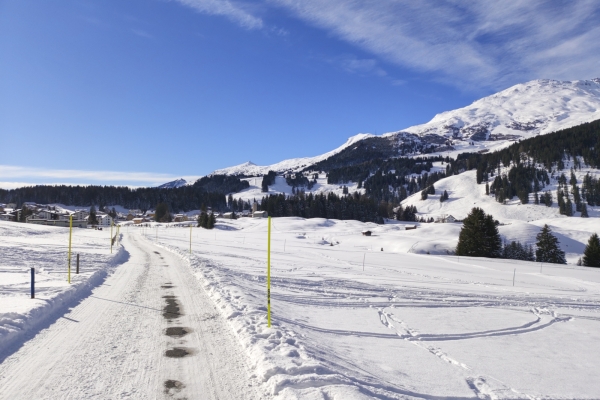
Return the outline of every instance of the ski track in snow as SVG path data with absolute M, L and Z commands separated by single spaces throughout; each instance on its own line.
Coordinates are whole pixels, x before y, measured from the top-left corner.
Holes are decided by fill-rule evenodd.
M 184 230 L 166 230 L 159 233 L 159 244 L 188 260 L 219 309 L 235 330 L 265 391 L 277 398 L 375 398 L 386 399 L 409 398 L 454 398 L 511 399 L 558 398 L 567 399 L 596 397 L 591 386 L 580 395 L 570 394 L 568 389 L 546 392 L 539 386 L 530 387 L 517 380 L 516 385 L 496 371 L 463 358 L 460 351 L 445 348 L 453 342 L 470 348 L 473 341 L 482 352 L 493 341 L 503 345 L 516 340 L 537 343 L 539 334 L 554 337 L 557 326 L 566 326 L 580 320 L 599 321 L 600 301 L 599 277 L 590 275 L 590 280 L 564 275 L 553 267 L 548 276 L 537 274 L 539 264 L 527 263 L 526 277 L 528 284 L 526 291 L 512 288 L 512 264 L 499 264 L 494 260 L 460 258 L 368 253 L 367 257 L 380 259 L 366 263 L 366 272 L 362 274 L 361 252 L 338 245 L 348 233 L 327 231 L 331 226 L 310 231 L 316 222 L 306 221 L 306 230 L 285 229 L 285 219 L 276 219 L 278 242 L 272 246 L 272 281 L 273 329 L 266 328 L 264 301 L 264 248 L 260 230 L 256 221 L 230 222 L 227 230 L 218 230 L 216 234 L 200 230 L 193 230 L 194 255 L 188 254 L 189 234 Z M 401 378 L 404 373 L 413 376 L 411 370 L 400 367 L 395 375 L 389 375 L 378 364 L 397 349 L 407 349 L 391 343 L 406 343 L 419 349 L 417 370 L 426 365 L 441 373 L 440 382 Z M 450 330 L 415 327 L 422 320 L 413 316 L 422 312 L 431 313 L 453 326 Z M 388 353 L 379 360 L 359 351 L 364 341 L 376 343 L 373 353 Z M 413 261 L 415 267 L 402 267 L 382 261 L 385 257 L 403 257 Z M 461 322 L 453 316 L 458 311 L 473 329 L 457 329 Z M 468 313 L 480 314 L 486 318 L 478 323 Z M 406 312 L 410 313 L 412 322 L 403 317 Z M 283 252 L 283 237 L 288 245 Z M 337 239 L 323 239 L 328 235 Z
M 379 241 L 408 240 L 391 226 L 377 227 L 377 235 L 368 239 L 359 235 L 364 223 L 284 218 L 273 220 L 272 267 L 272 329 L 266 326 L 265 285 L 266 220 L 220 221 L 215 231 L 158 228 L 151 230 L 133 227 L 122 229 L 124 249 L 131 255 L 92 294 L 0 363 L 0 398 L 173 398 L 378 399 L 574 399 L 599 397 L 592 367 L 600 355 L 595 345 L 600 317 L 600 271 L 568 266 L 545 266 L 542 274 L 539 264 L 444 256 L 430 256 L 379 251 Z M 189 330 L 182 338 L 165 336 L 167 327 L 183 327 Z M 177 302 L 168 319 L 163 316 L 168 300 Z M 184 358 L 164 357 L 169 352 L 189 352 Z M 512 286 L 513 268 L 518 268 L 516 286 Z M 4 249 L 14 258 L 15 249 Z M 191 231 L 193 254 L 189 254 Z

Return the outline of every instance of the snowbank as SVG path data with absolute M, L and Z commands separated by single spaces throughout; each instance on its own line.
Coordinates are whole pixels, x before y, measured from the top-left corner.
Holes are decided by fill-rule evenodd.
M 3 239 L 0 248 L 0 361 L 10 354 L 25 341 L 60 317 L 71 307 L 90 294 L 92 289 L 101 284 L 114 267 L 128 260 L 128 254 L 121 246 L 115 246 L 111 255 L 109 244 L 109 234 L 105 231 L 73 229 L 71 276 L 71 285 L 67 281 L 67 255 L 69 230 L 65 228 L 5 222 L 0 222 L 0 235 Z M 30 299 L 30 268 L 35 268 L 36 290 L 36 299 Z M 80 275 L 76 274 L 76 254 L 80 254 Z

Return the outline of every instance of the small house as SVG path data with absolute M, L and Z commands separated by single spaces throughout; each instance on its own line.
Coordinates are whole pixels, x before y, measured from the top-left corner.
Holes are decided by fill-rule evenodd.
M 406 225 L 405 228 L 405 230 L 412 230 L 417 229 L 417 226 L 415 225 Z
M 449 223 L 453 223 L 457 221 L 452 215 L 449 215 L 445 218 L 445 222 Z
M 188 221 L 188 219 L 187 215 L 183 214 L 176 214 L 173 221 L 176 222 L 183 222 Z
M 371 236 L 372 234 L 373 233 L 369 230 L 364 230 L 366 231 L 362 231 L 362 235 L 365 236 Z
M 236 219 L 236 214 L 233 212 L 227 212 L 223 214 L 223 218 L 226 219 Z
M 253 218 L 267 218 L 268 216 L 268 215 L 267 211 L 254 211 L 252 215 Z

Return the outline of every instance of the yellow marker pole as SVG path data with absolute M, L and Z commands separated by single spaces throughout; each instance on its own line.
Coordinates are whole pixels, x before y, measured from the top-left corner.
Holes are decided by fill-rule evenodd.
M 189 250 L 191 255 L 192 251 L 192 224 L 190 224 L 190 248 Z
M 113 222 L 111 219 L 111 226 L 110 237 L 111 249 L 111 253 L 112 255 L 113 245 L 113 234 L 112 236 L 113 228 Z
M 70 274 L 71 276 L 71 261 L 72 233 L 72 214 L 70 217 L 70 224 L 69 241 L 68 260 L 68 283 L 71 283 Z
M 271 313 L 270 290 L 270 258 L 271 236 L 271 218 L 269 215 L 268 220 L 268 234 L 267 257 L 267 300 L 268 322 L 268 327 L 271 327 Z

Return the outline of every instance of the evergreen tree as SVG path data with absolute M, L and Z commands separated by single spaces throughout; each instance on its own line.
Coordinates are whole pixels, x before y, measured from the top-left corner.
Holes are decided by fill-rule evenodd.
M 426 200 L 428 197 L 428 191 L 429 190 L 425 189 L 421 192 L 421 200 Z
M 156 222 L 170 222 L 171 218 L 167 204 L 163 202 L 164 203 L 159 203 L 156 207 L 155 214 L 154 218 Z
M 584 203 L 582 203 L 581 208 L 581 217 L 583 218 L 587 218 L 589 217 L 587 209 L 587 205 Z
M 543 201 L 544 203 L 547 207 L 551 207 L 553 203 L 552 195 L 549 191 L 545 191 L 543 195 Z
M 505 243 L 502 254 L 502 258 L 508 259 L 512 259 L 528 261 L 535 261 L 533 250 L 531 246 L 523 246 L 520 242 L 516 241 L 512 241 L 509 245 Z
M 569 197 L 567 197 L 567 200 L 565 204 L 565 215 L 570 216 L 574 215 L 573 214 L 573 208 L 572 203 Z
M 463 221 L 463 226 L 459 235 L 458 244 L 456 250 L 456 254 L 465 256 L 497 258 L 501 256 L 502 246 L 501 239 L 496 224 L 491 215 L 486 215 L 484 211 L 480 208 L 475 207 Z
M 558 239 L 553 235 L 551 229 L 545 224 L 541 231 L 536 236 L 537 241 L 536 260 L 539 262 L 544 262 L 562 264 L 566 264 L 565 253 L 558 247 Z
M 24 205 L 23 204 L 19 217 L 19 221 L 17 222 L 27 222 L 27 217 L 33 214 L 33 211 Z
M 490 183 L 486 182 L 485 187 L 485 191 L 486 195 L 489 195 L 490 191 L 489 188 L 489 184 Z
M 582 261 L 583 265 L 586 266 L 600 268 L 600 240 L 598 234 L 594 233 L 589 239 L 584 251 L 584 255 Z
M 214 212 L 211 212 L 208 217 L 207 225 L 207 229 L 213 229 L 216 223 L 216 217 Z
M 88 223 L 93 226 L 98 224 L 96 208 L 93 204 L 90 208 L 89 213 Z
M 198 224 L 198 227 L 207 228 L 208 220 L 208 216 L 205 205 L 202 205 L 200 214 L 199 215 L 197 220 Z

